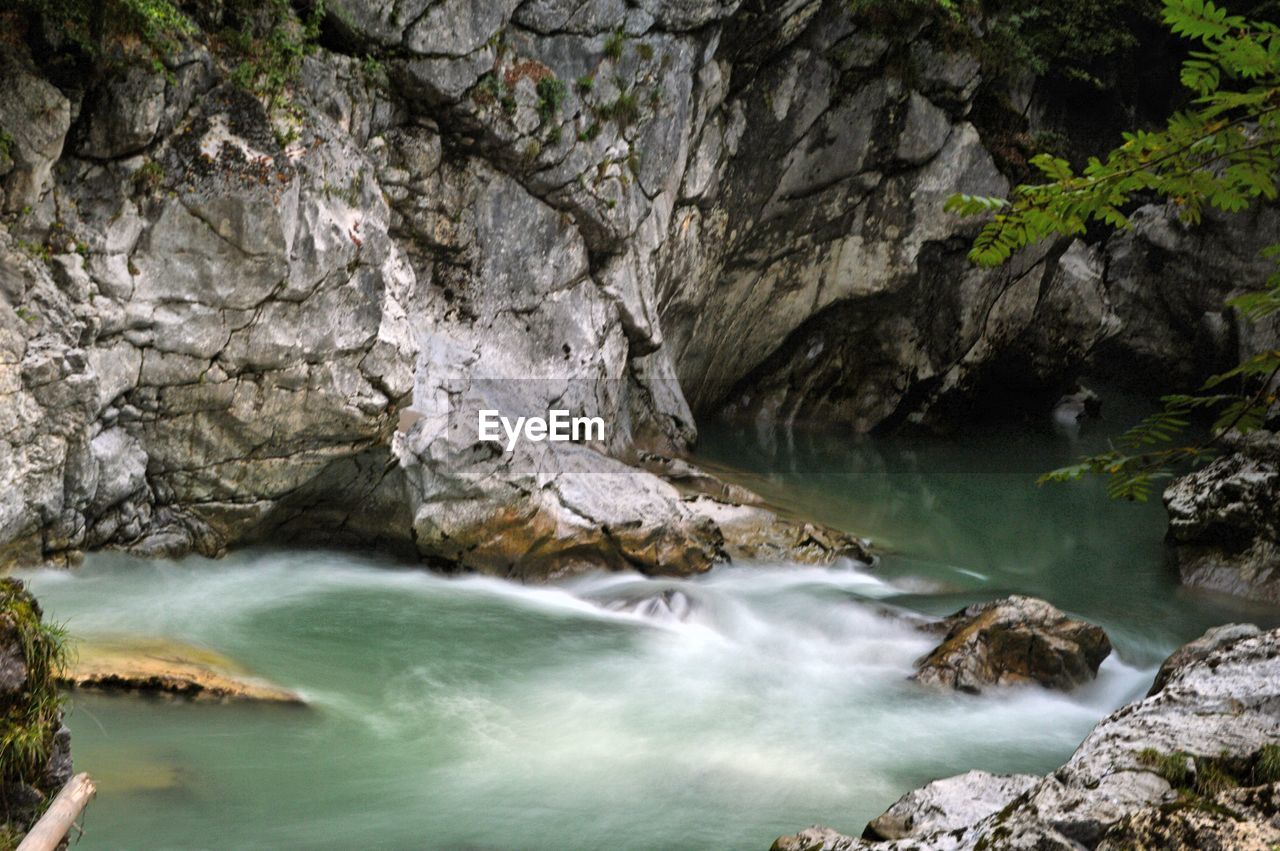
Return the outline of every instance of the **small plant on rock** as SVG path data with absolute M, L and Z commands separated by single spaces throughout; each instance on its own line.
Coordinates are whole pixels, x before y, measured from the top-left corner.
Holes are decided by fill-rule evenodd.
M 640 107 L 636 95 L 630 91 L 622 91 L 615 100 L 600 107 L 597 112 L 602 119 L 612 121 L 621 127 L 626 127 L 636 122 L 640 115 Z
M 0 618 L 10 621 L 16 632 L 26 670 L 26 684 L 23 693 L 0 710 L 0 777 L 6 782 L 30 783 L 36 781 L 53 747 L 54 737 L 61 723 L 61 697 L 57 688 L 57 676 L 68 661 L 67 636 L 63 628 L 42 622 L 40 609 L 18 580 L 0 580 Z
M 164 169 L 160 164 L 149 159 L 132 176 L 133 184 L 138 191 L 145 193 L 153 192 L 159 188 L 164 178 Z
M 610 34 L 607 38 L 604 45 L 604 55 L 615 61 L 621 59 L 625 43 L 625 36 L 621 29 Z
M 555 117 L 559 111 L 566 94 L 566 88 L 563 82 L 553 76 L 547 76 L 537 81 L 536 90 L 539 98 L 538 107 L 538 113 L 541 121 L 545 123 Z
M 1266 784 L 1280 782 L 1280 744 L 1268 744 L 1263 746 L 1256 756 L 1253 771 L 1254 782 L 1258 784 Z

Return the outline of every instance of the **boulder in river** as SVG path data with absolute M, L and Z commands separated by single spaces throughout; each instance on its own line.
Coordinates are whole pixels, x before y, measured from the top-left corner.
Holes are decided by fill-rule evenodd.
M 249 701 L 302 706 L 306 702 L 296 693 L 250 675 L 233 661 L 213 651 L 167 640 L 151 639 L 120 639 L 79 645 L 73 661 L 60 675 L 60 680 L 71 687 L 117 692 L 142 693 L 201 702 Z
M 987 686 L 1004 686 L 1037 683 L 1050 688 L 1067 690 L 1092 680 L 1112 647 L 1106 634 L 1100 627 L 1073 619 L 1043 600 L 1016 595 L 999 600 L 972 605 L 943 620 L 939 627 L 946 630 L 943 642 L 917 663 L 915 679 L 923 684 L 977 693 Z
M 1162 671 L 1163 685 L 1147 698 L 1118 710 L 1098 724 L 1064 765 L 1033 783 L 1013 782 L 1003 789 L 984 782 L 970 785 L 981 802 L 969 816 L 936 790 L 963 787 L 976 773 L 940 781 L 908 795 L 868 827 L 867 838 L 855 838 L 821 826 L 777 839 L 773 848 L 779 851 L 973 851 L 980 849 L 1096 849 L 1108 851 L 1139 848 L 1270 849 L 1280 840 L 1280 637 L 1280 630 L 1254 633 L 1218 630 L 1172 655 Z M 880 827 L 912 824 L 908 840 L 878 841 Z
M 1233 452 L 1175 481 L 1165 492 L 1164 501 L 1170 517 L 1169 538 L 1173 545 L 1181 577 L 1184 584 L 1272 603 L 1280 603 L 1280 471 L 1280 435 L 1263 431 L 1234 439 Z

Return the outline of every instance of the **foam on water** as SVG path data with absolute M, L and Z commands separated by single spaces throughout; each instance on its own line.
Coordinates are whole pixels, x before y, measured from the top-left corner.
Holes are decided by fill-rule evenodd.
M 1144 692 L 1164 655 L 1215 623 L 1245 620 L 1274 625 L 1274 615 L 1183 590 L 1167 564 L 1161 506 L 1114 506 L 1094 482 L 1071 488 L 1036 488 L 1036 475 L 1106 447 L 1107 434 L 1086 429 L 1069 441 L 1019 425 L 947 441 L 856 440 L 805 433 L 774 445 L 741 430 L 702 428 L 702 451 L 716 462 L 745 468 L 766 497 L 799 513 L 874 538 L 884 556 L 876 570 L 765 565 L 718 569 L 687 582 L 620 575 L 582 577 L 553 587 L 526 587 L 484 578 L 446 578 L 355 554 L 261 551 L 175 563 L 96 553 L 76 572 L 39 571 L 30 576 L 46 610 L 81 635 L 160 635 L 211 647 L 312 700 L 309 712 L 234 706 L 191 706 L 75 695 L 71 716 L 76 764 L 101 781 L 81 848 L 346 848 L 595 849 L 767 848 L 776 836 L 818 821 L 855 834 L 907 789 L 966 769 L 1045 773 L 1063 762 L 1098 719 Z M 914 662 L 934 640 L 915 628 L 920 617 L 948 614 L 971 602 L 1017 592 L 1037 596 L 1106 628 L 1117 648 L 1093 684 L 1067 696 L 1034 688 L 974 696 L 930 692 L 907 680 Z M 1108 422 L 1121 426 L 1132 418 L 1107 403 Z
M 1154 672 L 1109 659 L 1096 683 L 1068 697 L 1035 689 L 977 697 L 930 693 L 907 681 L 913 662 L 933 644 L 894 600 L 903 593 L 883 578 L 846 566 L 830 569 L 761 565 L 721 569 L 687 582 L 622 575 L 587 576 L 552 587 L 530 587 L 481 578 L 448 578 L 344 554 L 258 551 L 220 561 L 144 562 L 117 555 L 93 555 L 79 573 L 35 572 L 29 578 L 48 609 L 80 635 L 161 634 L 214 647 L 311 699 L 312 712 L 290 714 L 236 707 L 189 707 L 77 696 L 73 717 L 78 767 L 106 773 L 86 847 L 247 847 L 262 843 L 283 809 L 295 830 L 275 840 L 310 847 L 345 847 L 375 828 L 392 848 L 428 836 L 437 845 L 499 848 L 628 847 L 767 847 L 774 835 L 819 819 L 853 831 L 913 784 L 973 767 L 1044 771 L 1061 762 L 1097 719 L 1145 689 Z M 128 752 L 156 753 L 179 768 L 180 786 L 149 793 L 113 790 L 111 769 Z M 650 605 L 648 616 L 616 607 L 664 596 L 679 593 L 679 606 Z

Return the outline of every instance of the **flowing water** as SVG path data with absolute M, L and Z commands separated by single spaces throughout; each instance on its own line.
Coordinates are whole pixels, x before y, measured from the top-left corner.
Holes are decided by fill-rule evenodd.
M 28 576 L 49 614 L 84 636 L 161 635 L 215 649 L 308 698 L 311 708 L 190 705 L 76 694 L 70 707 L 76 766 L 98 777 L 101 793 L 88 812 L 81 848 L 762 849 L 776 836 L 819 821 L 854 833 L 910 787 L 966 769 L 1044 772 L 1060 764 L 1101 716 L 1145 692 L 1161 656 L 1213 623 L 1270 616 L 1178 588 L 1165 562 L 1160 506 L 1110 506 L 1093 485 L 1037 490 L 1033 475 L 1097 445 L 1103 433 L 1076 439 L 1023 426 L 946 441 L 856 441 L 815 433 L 782 444 L 732 428 L 711 429 L 700 451 L 709 462 L 727 464 L 776 502 L 875 538 L 890 550 L 874 571 L 766 565 L 722 569 L 685 582 L 618 576 L 587 577 L 553 587 L 529 588 L 481 578 L 446 579 L 363 555 L 269 550 L 243 552 L 222 560 L 145 561 L 98 553 L 76 572 L 37 571 Z M 1036 594 L 1106 627 L 1118 647 L 1093 685 L 1067 696 L 1034 689 L 978 697 L 929 693 L 906 680 L 913 661 L 932 645 L 903 615 L 947 613 L 969 602 L 1015 591 Z

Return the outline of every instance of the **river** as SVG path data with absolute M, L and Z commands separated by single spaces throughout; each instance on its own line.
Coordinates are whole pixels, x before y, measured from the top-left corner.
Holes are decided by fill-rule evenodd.
M 312 707 L 210 706 L 75 694 L 69 704 L 75 762 L 101 783 L 79 848 L 767 849 L 774 837 L 819 822 L 856 834 L 899 795 L 925 781 L 969 769 L 1044 772 L 1060 764 L 1099 718 L 1146 691 L 1160 658 L 1213 623 L 1268 617 L 1241 604 L 1181 589 L 1166 563 L 1160 505 L 1109 505 L 1097 483 L 1038 488 L 1034 474 L 1097 447 L 1124 418 L 1117 415 L 1079 438 L 1024 424 L 976 429 L 950 439 L 857 439 L 815 432 L 780 442 L 742 427 L 706 428 L 699 454 L 712 465 L 729 465 L 774 502 L 876 539 L 886 552 L 874 570 L 763 565 L 725 567 L 687 582 L 595 575 L 548 587 L 522 587 L 484 578 L 445 578 L 366 554 L 253 549 L 219 560 L 145 561 L 110 553 L 92 554 L 80 570 L 26 573 L 49 615 L 83 636 L 159 635 L 215 649 L 306 697 Z M 903 615 L 948 613 L 967 603 L 1015 592 L 1033 594 L 1106 627 L 1117 648 L 1094 684 L 1068 696 L 1034 689 L 978 697 L 930 693 L 907 681 L 913 662 L 932 645 Z M 627 611 L 624 602 L 675 589 L 688 617 Z

